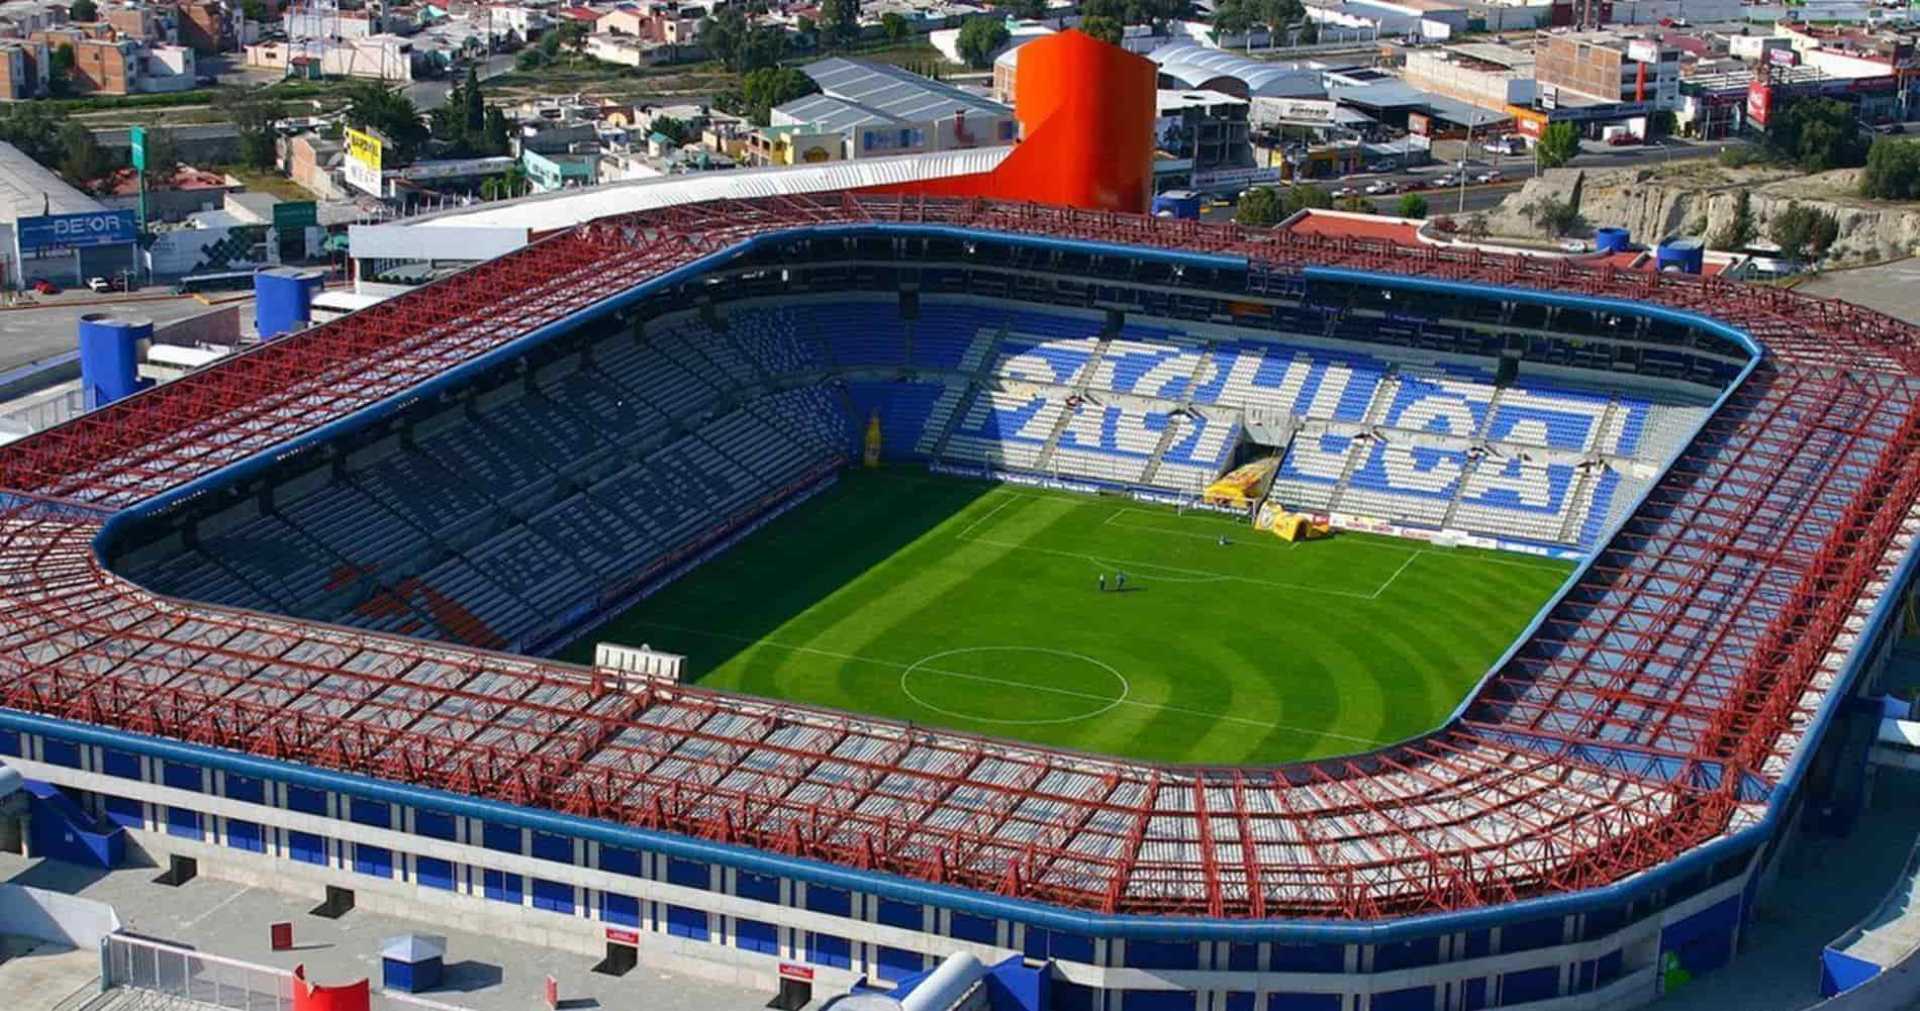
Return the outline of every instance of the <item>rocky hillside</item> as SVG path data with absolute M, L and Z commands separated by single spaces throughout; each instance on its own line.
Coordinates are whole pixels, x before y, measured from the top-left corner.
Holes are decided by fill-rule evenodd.
M 1559 169 L 1530 180 L 1487 216 L 1489 227 L 1495 235 L 1536 236 L 1540 233 L 1525 219 L 1524 207 L 1545 196 L 1574 201 L 1590 225 L 1628 227 L 1636 241 L 1651 242 L 1672 235 L 1710 236 L 1735 216 L 1739 192 L 1746 190 L 1759 235 L 1764 236 L 1771 219 L 1795 201 L 1816 204 L 1837 216 L 1841 234 L 1830 260 L 1881 260 L 1920 252 L 1920 204 L 1864 200 L 1856 196 L 1858 170 L 1843 170 L 1810 176 L 1770 167 L 1731 169 L 1700 159 L 1659 166 L 1624 169 Z

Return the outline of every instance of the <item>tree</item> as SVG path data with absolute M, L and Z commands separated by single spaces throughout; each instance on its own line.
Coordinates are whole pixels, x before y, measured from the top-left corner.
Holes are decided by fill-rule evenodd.
M 658 116 L 651 121 L 650 130 L 665 137 L 676 146 L 683 145 L 696 137 L 697 133 L 688 123 L 674 117 Z
M 464 132 L 470 140 L 483 134 L 486 126 L 486 113 L 487 109 L 475 66 L 469 65 L 466 77 L 461 87 L 464 128 Z
M 1285 196 L 1286 213 L 1290 215 L 1300 210 L 1315 209 L 1328 209 L 1333 206 L 1334 200 L 1330 192 L 1321 186 L 1309 184 L 1296 184 L 1289 187 Z
M 255 91 L 223 92 L 215 101 L 215 106 L 235 128 L 238 136 L 241 163 L 251 168 L 263 170 L 273 167 L 277 160 L 277 122 L 286 115 L 280 103 Z
M 882 25 L 884 33 L 889 42 L 897 45 L 906 41 L 912 34 L 912 25 L 903 15 L 893 11 L 887 11 L 882 18 Z
M 268 17 L 267 8 L 264 0 L 240 0 L 240 10 L 244 19 L 252 22 L 259 23 L 266 21 Z
M 1585 222 L 1576 205 L 1568 201 L 1550 195 L 1537 198 L 1522 209 L 1528 220 L 1552 237 L 1559 237 L 1567 235 L 1582 228 Z
M 1373 214 L 1378 212 L 1376 205 L 1368 198 L 1359 194 L 1351 194 L 1340 199 L 1337 205 L 1339 210 L 1352 213 Z
M 1235 36 L 1244 35 L 1250 31 L 1255 20 L 1255 10 L 1244 0 L 1221 0 L 1215 7 L 1212 26 L 1217 36 Z
M 719 60 L 730 70 L 739 70 L 738 54 L 744 42 L 748 27 L 744 14 L 736 7 L 727 7 L 714 16 L 702 19 L 698 36 L 700 43 L 710 55 Z
M 522 194 L 527 190 L 527 180 L 519 164 L 515 163 L 500 175 L 491 177 L 483 181 L 480 192 L 482 199 L 487 200 L 509 199 Z
M 820 26 L 823 37 L 831 45 L 842 45 L 859 39 L 860 0 L 821 0 L 819 5 L 820 15 Z
M 1237 206 L 1235 220 L 1241 225 L 1251 227 L 1272 227 L 1287 216 L 1283 199 L 1273 187 L 1262 186 L 1251 189 L 1241 196 Z
M 1769 121 L 1766 142 L 1778 155 L 1796 162 L 1803 171 L 1811 173 L 1864 165 L 1869 145 L 1849 106 L 1836 100 L 1795 101 Z
M 568 48 L 576 57 L 584 54 L 589 36 L 588 28 L 583 22 L 575 20 L 567 20 L 560 25 L 555 35 L 556 39 L 555 46 Z
M 1749 245 L 1755 236 L 1756 230 L 1750 206 L 1750 196 L 1747 190 L 1741 189 L 1736 197 L 1735 216 L 1708 237 L 1708 244 L 1716 250 L 1731 251 L 1743 249 Z
M 1117 19 L 1096 16 L 1083 18 L 1079 27 L 1084 34 L 1112 45 L 1120 45 L 1124 36 L 1124 28 Z
M 515 65 L 517 70 L 524 72 L 536 71 L 547 63 L 548 59 L 538 48 L 522 50 L 516 58 Z
M 498 108 L 489 108 L 486 113 L 486 117 L 480 154 L 487 156 L 502 156 L 511 152 L 511 126 L 504 112 Z
M 1085 0 L 1080 6 L 1080 11 L 1083 17 L 1107 17 L 1119 20 L 1124 18 L 1126 7 L 1125 0 Z M 1231 2 L 1238 3 L 1240 0 L 1223 0 L 1223 2 Z
M 147 128 L 145 139 L 145 172 L 151 179 L 170 179 L 182 164 L 177 133 L 170 127 Z
M 1775 217 L 1769 226 L 1769 238 L 1780 248 L 1782 257 L 1791 261 L 1808 262 L 1817 260 L 1824 255 L 1838 237 L 1839 229 L 1837 220 L 1832 214 L 1815 207 L 1794 202 L 1786 210 Z
M 69 44 L 60 44 L 53 49 L 49 56 L 48 67 L 48 90 L 53 97 L 62 98 L 72 95 L 74 91 L 74 74 L 76 55 L 73 46 Z
M 44 165 L 52 165 L 58 161 L 58 136 L 63 120 L 48 104 L 37 102 L 19 102 L 0 106 L 0 140 L 13 145 L 30 158 Z
M 1310 20 L 1302 23 L 1295 40 L 1297 45 L 1313 45 L 1319 41 L 1320 28 L 1318 23 Z
M 1004 23 L 1000 20 L 988 17 L 974 17 L 962 23 L 957 43 L 958 50 L 973 69 L 985 69 L 991 66 L 996 53 L 1010 41 L 1010 34 Z
M 1046 0 L 1002 0 L 996 6 L 996 8 L 1016 18 L 1024 20 L 1037 20 L 1045 17 L 1046 9 Z
M 1577 127 L 1571 122 L 1547 123 L 1536 146 L 1537 164 L 1543 169 L 1556 168 L 1566 164 L 1580 152 L 1580 137 Z
M 391 143 L 385 159 L 390 167 L 411 163 L 431 135 L 418 110 L 404 92 L 379 82 L 368 81 L 354 84 L 347 91 L 348 102 L 343 116 L 347 124 L 360 129 L 378 131 Z
M 1460 227 L 1460 232 L 1473 241 L 1480 241 L 1486 239 L 1490 234 L 1490 225 L 1484 214 L 1476 213 L 1466 217 Z
M 79 22 L 93 22 L 99 19 L 98 7 L 95 0 L 73 0 L 68 9 L 69 20 Z
M 819 88 L 811 78 L 794 67 L 767 67 L 750 71 L 742 78 L 741 96 L 744 113 L 761 125 L 767 125 L 770 109 L 804 96 L 818 92 Z
M 1860 195 L 1870 198 L 1897 200 L 1908 200 L 1920 197 L 1920 141 L 1902 140 L 1882 136 L 1874 141 L 1869 151 L 1860 184 Z
M 83 189 L 110 171 L 111 163 L 104 151 L 95 140 L 90 130 L 79 122 L 69 122 L 60 128 L 59 143 L 61 154 L 59 170 L 72 184 Z
M 1397 204 L 1396 211 L 1397 216 L 1410 219 L 1425 219 L 1429 212 L 1429 202 L 1423 195 L 1416 193 L 1403 194 Z
M 770 25 L 755 25 L 746 34 L 738 56 L 741 71 L 745 72 L 757 69 L 777 66 L 785 54 L 787 43 L 787 33 L 781 28 Z

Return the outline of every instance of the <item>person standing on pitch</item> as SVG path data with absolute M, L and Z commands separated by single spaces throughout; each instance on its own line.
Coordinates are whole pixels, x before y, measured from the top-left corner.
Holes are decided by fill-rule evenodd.
M 1117 571 L 1116 576 L 1116 592 L 1124 592 L 1127 578 L 1124 571 Z
M 1097 588 L 1099 592 L 1105 592 L 1106 588 L 1106 577 L 1104 571 L 1097 576 Z

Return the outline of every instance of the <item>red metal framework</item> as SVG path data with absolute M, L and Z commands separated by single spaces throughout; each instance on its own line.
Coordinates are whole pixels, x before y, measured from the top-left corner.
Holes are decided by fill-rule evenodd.
M 1920 483 L 1920 330 L 1864 310 L 1718 280 L 1584 269 L 1567 263 L 988 202 L 825 197 L 693 205 L 594 222 L 370 310 L 276 343 L 0 450 L 0 482 L 12 504 L 0 517 L 0 703 L 12 708 L 1046 902 L 1113 912 L 1362 919 L 1472 907 L 1615 882 L 1754 821 L 1809 731 L 1863 620 L 1912 542 Z M 1454 725 L 1374 754 L 1271 769 L 1176 769 L 1074 755 L 663 684 L 619 684 L 581 668 L 156 597 L 100 568 L 90 542 L 107 515 L 390 396 L 521 335 L 746 238 L 789 229 L 862 222 L 939 225 L 1241 255 L 1281 269 L 1323 264 L 1651 302 L 1707 313 L 1767 341 L 1769 356 L 1695 439 L 1581 580 Z

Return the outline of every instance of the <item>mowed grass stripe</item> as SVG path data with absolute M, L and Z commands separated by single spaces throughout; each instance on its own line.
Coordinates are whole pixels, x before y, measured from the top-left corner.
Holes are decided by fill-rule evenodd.
M 569 648 L 566 659 L 589 661 L 594 641 L 641 643 L 689 655 L 689 672 L 701 685 L 1052 745 L 1154 760 L 1210 764 L 1271 763 L 1357 751 L 1430 729 L 1452 709 L 1566 576 L 1567 564 L 1359 535 L 1291 546 L 1218 514 L 1177 512 L 1117 498 L 1082 496 L 898 471 L 849 471 L 840 483 Z M 1095 580 L 1128 571 L 1128 593 L 1098 592 Z

